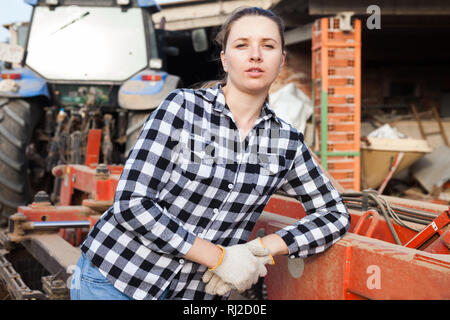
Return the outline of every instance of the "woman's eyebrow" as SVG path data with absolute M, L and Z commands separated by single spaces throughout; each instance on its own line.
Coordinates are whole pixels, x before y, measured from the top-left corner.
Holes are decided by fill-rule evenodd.
M 233 42 L 240 41 L 244 41 L 248 40 L 248 38 L 242 37 L 240 38 L 236 38 L 238 39 L 233 40 Z
M 250 38 L 243 37 L 239 37 L 241 38 L 238 38 L 234 40 L 233 41 L 233 42 L 240 41 L 246 41 Z M 276 39 L 272 38 L 262 38 L 262 41 L 273 41 L 277 43 L 279 42 Z

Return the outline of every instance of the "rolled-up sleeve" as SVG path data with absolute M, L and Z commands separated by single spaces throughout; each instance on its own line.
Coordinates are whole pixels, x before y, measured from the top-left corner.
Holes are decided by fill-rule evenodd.
M 185 110 L 184 96 L 182 91 L 178 89 L 168 95 L 150 115 L 144 124 L 143 129 L 134 147 L 130 152 L 117 186 L 113 207 L 114 217 L 123 228 L 132 233 L 145 245 L 151 250 L 176 256 L 184 256 L 192 246 L 196 236 L 184 227 L 182 222 L 157 203 L 158 195 L 169 179 L 173 166 L 178 156 L 177 148 L 181 131 L 183 127 Z
M 293 166 L 286 175 L 280 189 L 288 194 L 297 198 L 305 208 L 306 216 L 295 223 L 276 232 L 286 243 L 291 257 L 307 257 L 322 252 L 335 243 L 347 232 L 350 226 L 350 215 L 339 194 L 317 164 L 312 156 L 310 151 L 303 141 L 303 137 L 300 133 L 299 140 L 299 144 Z

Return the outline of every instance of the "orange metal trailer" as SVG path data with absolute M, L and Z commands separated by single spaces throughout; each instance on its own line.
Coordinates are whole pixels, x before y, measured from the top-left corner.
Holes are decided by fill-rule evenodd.
M 449 223 L 450 219 L 449 208 L 416 201 L 406 206 L 404 200 L 388 197 L 390 203 L 400 202 L 402 206 L 424 211 L 437 216 L 424 230 L 429 231 L 418 233 L 392 222 L 399 238 L 404 245 L 396 244 L 384 218 L 374 214 L 350 209 L 352 220 L 350 232 L 325 252 L 305 259 L 292 259 L 288 257 L 275 257 L 275 265 L 268 268 L 269 272 L 265 279 L 269 299 L 395 299 L 450 299 L 450 258 Z M 305 214 L 301 205 L 295 200 L 279 195 L 273 195 L 254 229 L 254 236 L 272 232 L 292 223 Z M 427 246 L 419 250 L 408 245 L 411 239 L 416 237 L 417 244 L 432 240 Z M 364 215 L 369 219 L 364 219 Z

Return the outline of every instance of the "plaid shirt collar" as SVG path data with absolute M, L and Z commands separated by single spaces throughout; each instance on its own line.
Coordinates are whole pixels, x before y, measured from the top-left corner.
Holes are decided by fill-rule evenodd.
M 219 83 L 213 87 L 206 90 L 199 90 L 199 93 L 203 93 L 203 98 L 213 104 L 213 109 L 219 112 L 221 112 L 230 116 L 231 111 L 227 105 L 225 99 L 225 94 L 224 96 L 222 85 Z M 274 112 L 269 106 L 268 101 L 264 101 L 261 112 L 261 114 L 257 122 L 270 119 L 271 118 L 277 122 L 281 126 L 282 126 L 281 122 Z

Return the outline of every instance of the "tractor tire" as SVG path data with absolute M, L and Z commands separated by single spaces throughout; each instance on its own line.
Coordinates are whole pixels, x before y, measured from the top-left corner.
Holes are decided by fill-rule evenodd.
M 28 177 L 28 164 L 26 156 L 26 149 L 31 139 L 34 128 L 40 119 L 43 109 L 36 100 L 27 100 L 14 98 L 8 99 L 0 99 L 0 224 L 5 224 L 9 216 L 17 212 L 17 207 L 23 205 L 27 205 L 32 199 L 30 184 Z

